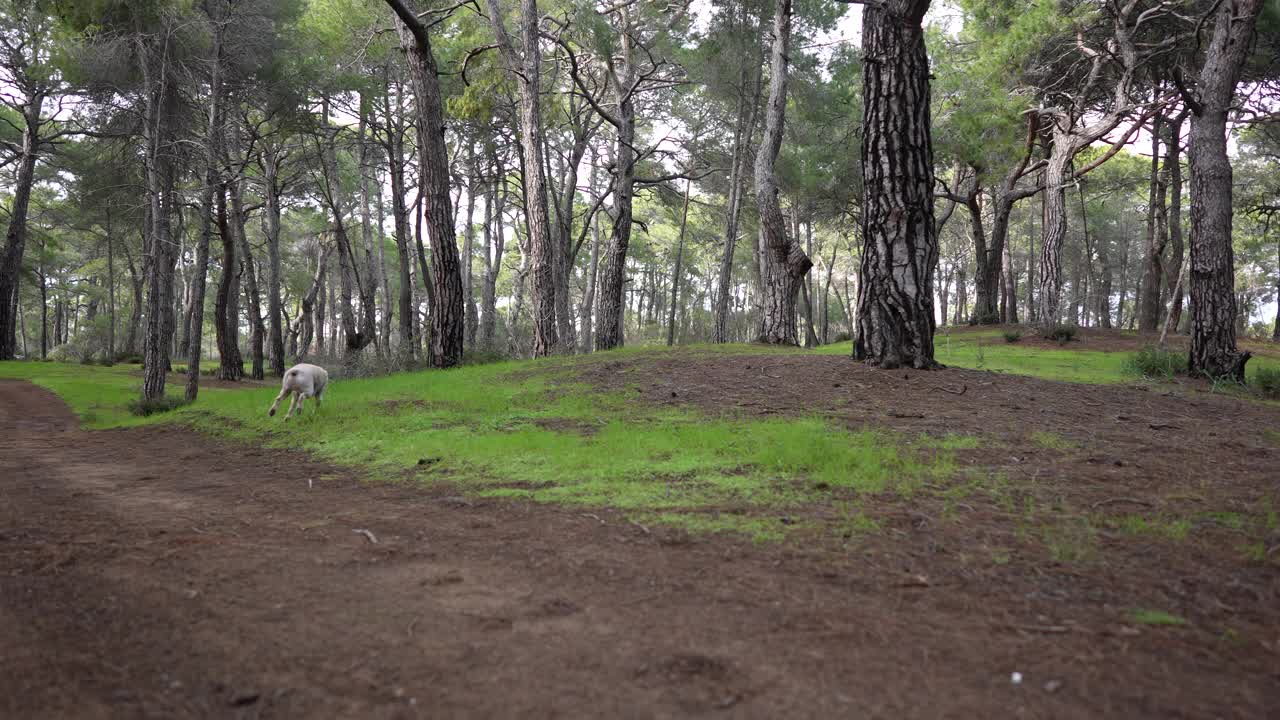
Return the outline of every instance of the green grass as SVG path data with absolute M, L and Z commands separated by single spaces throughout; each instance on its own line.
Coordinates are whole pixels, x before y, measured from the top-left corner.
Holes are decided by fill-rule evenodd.
M 1056 433 L 1044 431 L 1034 431 L 1028 435 L 1030 442 L 1039 447 L 1045 449 L 1066 450 L 1073 449 L 1079 446 L 1076 442 L 1062 436 Z
M 135 417 L 125 407 L 138 396 L 137 366 L 96 367 L 47 363 L 0 363 L 0 376 L 28 379 L 60 394 L 90 428 L 122 427 L 161 422 L 182 422 L 208 433 L 280 447 L 297 447 L 379 478 L 450 482 L 478 495 L 623 509 L 629 513 L 689 514 L 682 524 L 706 530 L 735 529 L 754 537 L 772 536 L 795 526 L 754 517 L 864 493 L 911 494 L 923 483 L 946 479 L 955 469 L 951 448 L 976 447 L 977 439 L 959 435 L 935 438 L 846 429 L 819 418 L 760 419 L 709 418 L 693 410 L 665 409 L 638 403 L 626 392 L 603 392 L 569 382 L 562 369 L 633 357 L 635 350 L 538 362 L 511 362 L 333 382 L 320 409 L 311 401 L 302 416 L 289 421 L 265 415 L 276 388 L 252 387 L 241 390 L 203 389 L 196 404 L 148 417 Z M 747 511 L 707 521 L 705 514 L 726 506 Z
M 1158 537 L 1178 541 L 1186 540 L 1194 525 L 1190 519 L 1161 516 L 1149 517 L 1135 514 L 1121 516 L 1110 521 L 1118 530 L 1129 535 Z
M 1161 610 L 1145 609 L 1135 609 L 1130 612 L 1130 617 L 1133 622 L 1140 624 L 1152 626 L 1174 626 L 1178 627 L 1187 625 L 1187 621 L 1183 618 Z

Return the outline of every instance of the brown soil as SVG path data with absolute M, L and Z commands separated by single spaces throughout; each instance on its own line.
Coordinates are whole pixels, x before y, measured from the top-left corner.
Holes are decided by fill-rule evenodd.
M 0 383 L 0 717 L 666 717 L 722 714 L 729 717 L 1027 718 L 1265 718 L 1280 706 L 1280 564 L 1241 558 L 1230 530 L 1208 525 L 1183 544 L 1101 535 L 1097 559 L 1058 563 L 994 503 L 972 496 L 958 518 L 932 496 L 869 506 L 886 531 L 849 543 L 821 541 L 764 546 L 635 525 L 618 514 L 464 498 L 445 488 L 366 483 L 298 454 L 221 443 L 176 427 L 84 432 L 57 398 L 29 384 Z M 1005 440 L 961 455 L 969 465 L 996 468 L 1071 507 L 1121 512 L 1126 498 L 1161 509 L 1244 510 L 1275 494 L 1276 450 L 1261 431 L 1280 426 L 1277 410 L 1221 398 L 1165 398 L 1159 392 L 1061 385 L 976 372 L 888 373 L 861 369 L 840 358 L 770 356 L 702 359 L 597 366 L 592 379 L 601 384 L 638 385 L 645 400 L 760 414 L 823 412 L 845 422 L 920 431 L 974 431 Z M 1128 613 L 1141 606 L 1185 616 L 1184 627 L 1138 626 Z M 1031 429 L 1051 430 L 1080 443 L 1075 450 L 1038 450 L 1024 440 Z

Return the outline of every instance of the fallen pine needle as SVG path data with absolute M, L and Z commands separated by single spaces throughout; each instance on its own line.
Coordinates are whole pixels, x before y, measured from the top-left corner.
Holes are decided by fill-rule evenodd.
M 368 529 L 359 528 L 357 529 L 353 529 L 353 533 L 360 534 L 364 536 L 368 539 L 370 543 L 374 544 L 378 544 L 378 540 L 374 534 Z

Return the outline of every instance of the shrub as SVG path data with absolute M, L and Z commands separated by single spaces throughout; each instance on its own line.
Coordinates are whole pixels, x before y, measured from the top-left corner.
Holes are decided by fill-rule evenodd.
M 1176 375 L 1185 374 L 1188 363 L 1188 359 L 1185 354 L 1148 345 L 1126 360 L 1125 365 L 1126 371 L 1144 377 L 1158 379 L 1171 379 Z
M 1045 334 L 1046 339 L 1054 340 L 1061 344 L 1065 344 L 1074 340 L 1079 331 L 1078 327 L 1074 325 L 1062 324 L 1049 327 Z
M 141 355 L 135 352 L 123 352 L 123 351 L 116 354 L 114 361 L 115 363 L 126 364 L 143 364 L 143 359 Z
M 1021 331 L 1011 330 L 1003 333 L 1004 338 L 1007 343 L 1016 343 L 1020 341 L 1022 337 Z
M 1253 379 L 1253 382 L 1261 394 L 1268 399 L 1280 399 L 1280 369 L 1263 367 L 1258 369 Z
M 187 404 L 184 398 L 172 396 L 167 396 L 156 400 L 136 399 L 128 403 L 128 408 L 133 415 L 146 417 L 150 415 L 172 411 Z

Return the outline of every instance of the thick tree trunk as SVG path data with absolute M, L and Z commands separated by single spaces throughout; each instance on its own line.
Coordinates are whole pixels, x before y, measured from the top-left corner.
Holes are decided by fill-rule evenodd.
M 204 147 L 204 182 L 201 188 L 199 210 L 200 216 L 193 281 L 190 316 L 188 320 L 189 340 L 188 368 L 185 396 L 187 402 L 194 402 L 198 396 L 203 343 L 204 306 L 207 287 L 210 242 L 213 228 L 214 194 L 218 182 L 217 167 L 221 96 L 220 64 L 221 32 L 214 32 L 214 38 L 211 95 Z
M 1039 323 L 1046 328 L 1051 328 L 1061 321 L 1061 306 L 1062 274 L 1060 265 L 1061 251 L 1066 232 L 1067 217 L 1065 187 L 1068 167 L 1075 154 L 1070 136 L 1055 122 L 1053 147 L 1044 172 L 1044 201 L 1039 270 L 1039 297 L 1037 310 Z
M 148 90 L 144 118 L 146 150 L 146 177 L 151 224 L 150 251 L 151 261 L 146 272 L 147 284 L 146 331 L 144 337 L 144 365 L 142 399 L 150 403 L 163 399 L 170 361 L 171 331 L 174 267 L 177 257 L 177 244 L 170 236 L 170 214 L 175 204 L 173 189 L 174 172 L 163 146 L 163 138 L 167 137 L 168 127 L 164 121 L 171 105 L 170 90 L 162 78 L 155 90 L 151 90 L 153 83 L 149 77 L 144 81 Z
M 999 309 L 998 305 L 1000 272 L 1001 248 L 994 242 L 988 244 L 984 226 L 981 199 L 981 189 L 975 177 L 974 187 L 965 198 L 965 204 L 970 215 L 975 254 L 975 300 L 969 324 L 993 324 L 999 322 Z
M 853 357 L 886 369 L 908 365 L 921 369 L 937 367 L 933 346 L 934 318 L 932 280 L 938 252 L 933 213 L 933 153 L 930 130 L 929 64 L 921 25 L 929 0 L 891 0 L 878 6 L 866 6 L 863 18 L 863 55 L 876 61 L 864 64 L 864 132 L 862 151 L 865 204 L 862 221 L 863 247 L 858 296 L 857 332 Z
M 762 143 L 757 153 L 754 171 L 754 188 L 760 217 L 761 235 L 762 316 L 758 341 L 771 344 L 798 345 L 795 302 L 802 282 L 812 263 L 796 238 L 789 238 L 787 223 L 782 213 L 774 167 L 781 147 L 784 129 L 792 14 L 792 0 L 777 0 L 774 17 L 769 90 Z
M 1249 353 L 1237 351 L 1235 332 L 1236 308 L 1232 238 L 1232 168 L 1227 154 L 1226 131 L 1227 115 L 1264 0 L 1225 0 L 1218 9 L 1212 41 L 1207 50 L 1198 85 L 1199 98 L 1191 103 L 1192 117 L 1189 151 L 1191 178 L 1191 289 L 1192 341 L 1189 367 L 1192 373 L 1216 377 L 1231 377 L 1243 382 Z
M 220 379 L 237 382 L 243 375 L 243 361 L 238 344 L 238 301 L 241 266 L 238 260 L 237 244 L 228 219 L 226 191 L 226 185 L 217 188 L 217 212 L 219 232 L 222 244 L 222 270 L 215 302 L 215 329 L 220 361 L 219 372 Z
M 38 95 L 31 99 L 24 115 L 25 124 L 22 140 L 22 147 L 17 164 L 16 182 L 13 188 L 13 197 L 9 210 L 4 254 L 0 261 L 0 360 L 14 359 L 16 351 L 17 294 L 27 235 L 27 221 L 36 164 L 38 159 L 40 118 L 43 96 Z
M 314 327 L 314 316 L 321 315 L 324 310 L 317 312 L 316 307 L 318 298 L 323 303 L 323 290 L 325 270 L 332 245 L 319 249 L 316 267 L 312 284 L 306 295 L 302 298 L 298 321 L 301 338 L 297 352 L 298 361 L 304 360 L 309 352 L 313 337 Z
M 424 206 L 432 249 L 432 270 L 430 279 L 433 285 L 431 316 L 430 360 L 435 367 L 453 367 L 461 361 L 464 347 L 465 311 L 459 258 L 453 224 L 452 200 L 449 190 L 449 166 L 444 134 L 443 103 L 435 61 L 426 29 L 413 13 L 406 8 L 401 0 L 388 0 L 399 18 L 398 28 L 402 47 L 408 58 L 419 118 L 417 125 L 421 162 Z M 536 41 L 536 26 L 531 31 Z

